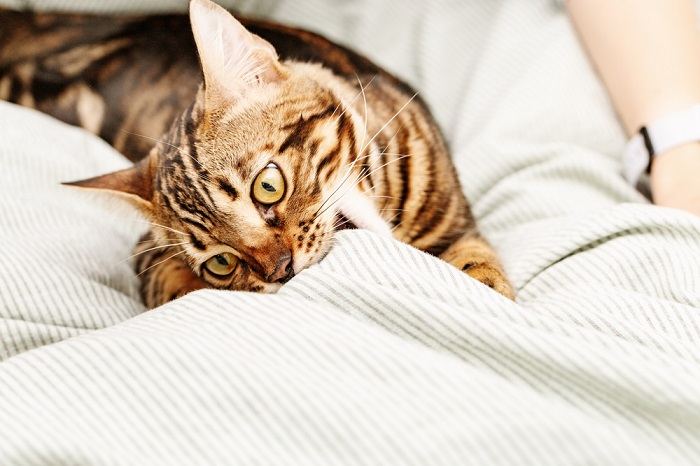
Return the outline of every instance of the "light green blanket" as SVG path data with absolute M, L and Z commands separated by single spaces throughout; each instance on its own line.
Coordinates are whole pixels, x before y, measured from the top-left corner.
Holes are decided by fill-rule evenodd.
M 0 359 L 0 460 L 3 465 L 85 464 L 552 465 L 700 465 L 700 220 L 682 212 L 654 207 L 622 180 L 619 171 L 624 137 L 561 9 L 546 0 L 422 1 L 269 0 L 239 3 L 239 9 L 314 29 L 361 50 L 415 84 L 432 107 L 448 137 L 465 188 L 484 231 L 498 249 L 520 294 L 516 305 L 446 265 L 407 246 L 360 231 L 344 232 L 329 257 L 290 281 L 276 296 L 202 290 L 145 315 L 137 297 L 137 282 L 125 259 L 143 226 L 120 205 L 57 186 L 59 180 L 75 179 L 125 166 L 126 162 L 96 138 L 30 111 L 0 102 Z M 127 7 L 151 10 L 183 5 L 173 0 L 127 1 L 4 0 L 3 4 L 56 6 L 108 11 Z

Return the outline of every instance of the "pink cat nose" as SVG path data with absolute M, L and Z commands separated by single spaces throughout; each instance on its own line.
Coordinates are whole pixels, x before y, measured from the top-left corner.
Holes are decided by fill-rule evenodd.
M 278 282 L 285 283 L 291 279 L 294 275 L 292 264 L 292 256 L 291 251 L 284 251 L 276 260 L 272 272 L 266 277 L 266 281 L 271 282 Z

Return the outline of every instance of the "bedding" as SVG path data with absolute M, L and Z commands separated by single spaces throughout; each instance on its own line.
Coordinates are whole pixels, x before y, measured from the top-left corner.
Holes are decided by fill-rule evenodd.
M 647 464 L 692 465 L 700 462 L 700 219 L 679 211 L 654 207 L 619 175 L 623 135 L 561 9 L 551 1 L 405 2 L 280 1 L 229 3 L 240 10 L 311 28 L 359 49 L 413 83 L 430 104 L 447 137 L 482 231 L 498 250 L 520 296 L 515 304 L 443 263 L 408 246 L 361 231 L 344 231 L 327 259 L 296 276 L 275 295 L 201 290 L 146 314 L 137 297 L 138 282 L 127 262 L 131 247 L 146 226 L 126 208 L 105 196 L 85 194 L 57 184 L 126 166 L 127 162 L 98 138 L 24 108 L 0 102 L 0 386 L 0 463 L 5 464 L 494 464 Z M 110 0 L 101 3 L 73 2 L 71 8 L 136 9 L 137 2 Z M 2 5 L 65 8 L 69 3 L 58 0 L 3 1 Z M 161 1 L 138 2 L 138 9 L 171 9 L 180 3 Z

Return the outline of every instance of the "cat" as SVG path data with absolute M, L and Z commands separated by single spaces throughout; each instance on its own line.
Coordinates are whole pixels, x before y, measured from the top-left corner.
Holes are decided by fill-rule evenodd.
M 185 15 L 138 17 L 40 14 L 0 11 L 4 39 L 0 47 L 0 98 L 37 109 L 99 135 L 136 163 L 131 168 L 67 184 L 76 187 L 108 191 L 129 202 L 151 222 L 151 231 L 136 247 L 135 268 L 141 279 L 141 294 L 147 308 L 153 308 L 200 288 L 212 288 L 274 292 L 301 270 L 321 260 L 332 246 L 334 233 L 345 228 L 362 228 L 397 239 L 439 257 L 512 300 L 515 294 L 492 247 L 479 233 L 442 136 L 426 105 L 409 86 L 363 57 L 316 34 L 263 21 L 236 18 L 210 0 L 190 0 L 191 37 Z

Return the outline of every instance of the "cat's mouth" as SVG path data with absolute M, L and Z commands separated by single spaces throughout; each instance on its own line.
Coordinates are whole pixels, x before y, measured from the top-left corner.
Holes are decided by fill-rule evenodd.
M 337 231 L 349 229 L 357 229 L 357 226 L 351 221 L 341 213 L 336 214 L 335 229 Z

